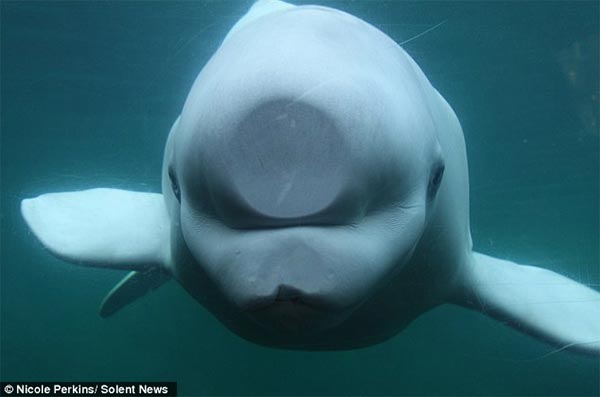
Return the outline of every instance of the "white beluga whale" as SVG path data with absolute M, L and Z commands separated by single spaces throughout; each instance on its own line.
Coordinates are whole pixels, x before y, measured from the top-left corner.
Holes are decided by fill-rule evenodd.
M 107 316 L 173 278 L 229 329 L 249 341 L 272 347 L 309 350 L 353 349 L 380 343 L 399 333 L 417 317 L 440 304 L 451 303 L 477 310 L 556 346 L 585 353 L 600 354 L 600 292 L 543 268 L 521 265 L 472 251 L 469 221 L 469 191 L 466 152 L 462 130 L 456 115 L 409 55 L 388 36 L 362 20 L 338 10 L 316 6 L 295 6 L 275 0 L 261 0 L 236 24 L 198 76 L 166 141 L 162 174 L 162 195 L 105 188 L 81 191 L 50 193 L 22 201 L 21 211 L 32 232 L 51 253 L 64 260 L 82 265 L 132 271 L 104 299 L 100 315 Z

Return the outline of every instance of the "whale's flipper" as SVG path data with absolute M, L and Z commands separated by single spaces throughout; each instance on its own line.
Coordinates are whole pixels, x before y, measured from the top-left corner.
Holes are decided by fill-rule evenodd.
M 110 316 L 128 304 L 140 298 L 149 292 L 161 286 L 172 277 L 162 269 L 158 268 L 154 268 L 144 271 L 132 271 L 117 284 L 107 295 L 103 301 L 100 308 L 100 316 L 105 317 Z
M 165 268 L 169 254 L 170 224 L 162 196 L 159 194 L 100 188 L 82 191 L 45 194 L 35 198 L 22 200 L 21 212 L 32 232 L 52 254 L 64 260 L 78 264 L 91 266 L 142 271 L 151 268 Z
M 591 354 L 600 355 L 600 293 L 574 281 L 551 271 L 536 267 L 520 265 L 474 252 L 469 278 L 465 290 L 466 294 L 459 299 L 459 304 L 482 312 L 563 349 L 567 349 Z

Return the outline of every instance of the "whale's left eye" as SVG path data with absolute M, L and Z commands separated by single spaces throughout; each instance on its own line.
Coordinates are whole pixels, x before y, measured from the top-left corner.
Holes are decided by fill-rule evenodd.
M 171 185 L 173 193 L 179 202 L 181 201 L 181 194 L 177 178 L 174 171 L 170 166 L 168 172 L 168 173 L 171 183 Z
M 428 189 L 428 198 L 431 199 L 435 196 L 440 185 L 443 177 L 445 167 L 443 163 L 441 163 L 435 167 L 430 178 Z

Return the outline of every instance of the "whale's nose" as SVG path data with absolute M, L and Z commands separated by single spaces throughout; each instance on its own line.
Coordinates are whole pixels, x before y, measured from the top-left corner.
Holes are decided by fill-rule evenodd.
M 262 104 L 249 112 L 227 137 L 227 142 L 219 148 L 227 152 L 213 155 L 227 157 L 225 168 L 213 180 L 213 200 L 221 215 L 235 225 L 251 227 L 258 226 L 267 227 L 311 223 L 343 223 L 357 211 L 353 185 L 350 148 L 346 138 L 327 114 L 314 106 L 289 100 L 277 100 Z

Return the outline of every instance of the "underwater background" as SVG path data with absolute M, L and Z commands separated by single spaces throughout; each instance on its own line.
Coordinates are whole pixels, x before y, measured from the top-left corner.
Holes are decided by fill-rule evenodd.
M 600 395 L 600 360 L 562 351 L 528 337 L 480 314 L 449 305 L 428 312 L 392 340 L 367 349 L 338 352 L 296 352 L 259 347 L 234 336 L 173 281 L 104 321 L 98 314 L 99 302 L 125 272 L 79 267 L 56 260 L 29 233 L 19 213 L 19 200 L 48 192 L 85 189 L 99 186 L 159 192 L 163 146 L 170 126 L 179 113 L 193 80 L 235 21 L 249 8 L 253 1 L 106 1 L 25 2 L 1 1 L 1 275 L 0 378 L 4 381 L 178 381 L 179 395 Z M 319 1 L 361 17 L 401 43 L 438 24 L 443 24 L 403 45 L 456 112 L 464 130 L 469 158 L 471 185 L 471 221 L 475 249 L 499 257 L 552 269 L 598 289 L 600 284 L 599 255 L 599 5 L 598 1 L 500 2 Z

